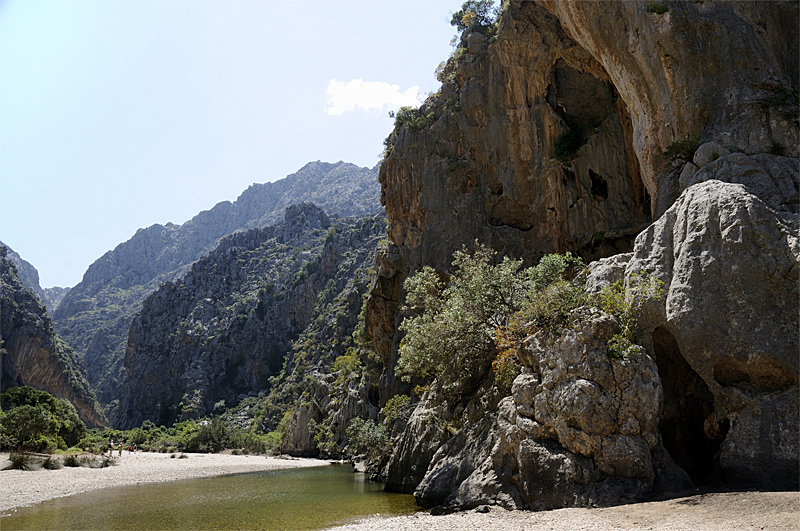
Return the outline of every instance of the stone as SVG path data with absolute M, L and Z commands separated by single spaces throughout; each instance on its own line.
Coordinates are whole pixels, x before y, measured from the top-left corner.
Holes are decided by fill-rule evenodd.
M 800 210 L 800 163 L 799 159 L 765 154 L 758 154 L 750 156 L 740 153 L 732 153 L 708 164 L 681 183 L 684 188 L 703 182 L 714 180 L 744 185 L 748 192 L 762 200 L 772 209 L 779 213 L 785 213 L 788 219 L 792 219 Z
M 434 455 L 445 442 L 450 439 L 450 435 L 440 427 L 436 419 L 447 419 L 450 415 L 445 405 L 438 404 L 430 390 L 423 397 L 417 405 L 410 417 L 389 462 L 386 485 L 386 490 L 390 491 L 410 493 L 415 491 L 425 476 L 430 462 Z M 432 506 L 437 504 L 432 502 L 426 506 Z
M 512 384 L 512 395 L 500 401 L 496 414 L 487 415 L 478 423 L 467 426 L 435 452 L 428 468 L 414 494 L 420 504 L 468 509 L 491 503 L 506 507 L 542 510 L 572 505 L 605 504 L 640 498 L 651 493 L 656 474 L 651 453 L 659 449 L 658 422 L 662 394 L 655 363 L 643 349 L 633 349 L 627 359 L 609 359 L 605 342 L 617 328 L 611 317 L 596 309 L 580 308 L 571 315 L 572 324 L 555 342 L 527 356 L 539 361 L 517 377 Z
M 639 236 L 626 275 L 641 271 L 664 282 L 665 296 L 644 306 L 642 340 L 657 363 L 666 396 L 660 431 L 666 448 L 695 481 L 712 481 L 715 477 L 746 478 L 751 483 L 766 485 L 797 485 L 800 448 L 797 437 L 800 411 L 796 395 L 800 378 L 797 352 L 799 323 L 797 312 L 800 247 L 798 233 L 788 210 L 774 210 L 788 204 L 780 195 L 781 183 L 793 180 L 767 179 L 747 185 L 708 180 L 689 187 L 665 215 Z M 735 153 L 706 165 L 700 172 L 716 170 L 716 176 L 739 160 L 745 168 L 758 168 L 767 156 L 749 157 Z M 728 175 L 754 175 L 742 169 Z M 769 203 L 751 193 L 759 189 Z
M 693 160 L 694 165 L 698 168 L 702 168 L 708 164 L 726 155 L 730 154 L 730 151 L 718 142 L 714 141 L 703 143 L 697 150 L 694 155 Z
M 662 14 L 648 12 L 640 2 L 508 1 L 505 5 L 496 36 L 486 40 L 474 34 L 463 35 L 460 51 L 445 64 L 443 88 L 421 106 L 427 125 L 413 130 L 400 124 L 389 136 L 379 178 L 389 222 L 387 250 L 379 256 L 365 318 L 372 341 L 383 362 L 381 399 L 407 391 L 395 377 L 404 280 L 426 264 L 446 274 L 454 251 L 479 241 L 503 254 L 534 264 L 544 253 L 572 251 L 589 261 L 630 252 L 636 235 L 670 208 L 683 190 L 709 178 L 740 181 L 780 213 L 798 212 L 797 158 L 800 153 L 796 101 L 785 96 L 797 88 L 800 69 L 797 57 L 797 2 L 677 2 Z M 593 293 L 619 278 L 627 257 L 621 256 L 596 267 L 586 288 Z M 671 144 L 700 136 L 696 164 L 665 160 L 663 154 Z M 573 153 L 556 158 L 555 145 L 565 132 L 585 132 L 586 142 Z M 788 272 L 777 265 L 767 252 L 758 258 L 778 276 Z M 650 251 L 667 265 L 675 259 L 655 242 Z M 527 348 L 518 355 L 523 362 L 533 366 L 536 349 Z M 542 399 L 531 406 L 548 416 L 556 410 Z M 636 431 L 638 419 L 631 417 L 623 424 L 626 436 Z M 542 385 L 548 389 L 554 382 L 542 373 Z M 781 149 L 789 158 L 763 154 Z M 647 432 L 649 446 L 658 435 Z M 721 372 L 737 371 L 722 365 Z M 522 405 L 523 416 L 532 412 Z
M 633 253 L 621 253 L 616 255 L 591 262 L 588 266 L 589 271 L 586 282 L 586 293 L 593 294 L 599 293 L 602 289 L 615 283 L 624 281 L 625 268 Z

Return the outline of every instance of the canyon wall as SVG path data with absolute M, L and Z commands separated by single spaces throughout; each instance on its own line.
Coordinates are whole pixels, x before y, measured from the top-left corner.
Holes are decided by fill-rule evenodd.
M 422 504 L 468 507 L 484 502 L 535 508 L 639 499 L 657 490 L 716 481 L 736 481 L 797 483 L 798 425 L 797 303 L 798 247 L 798 2 L 583 2 L 544 0 L 507 2 L 496 26 L 466 29 L 453 56 L 437 72 L 443 86 L 418 109 L 399 112 L 379 175 L 391 243 L 379 256 L 366 313 L 367 330 L 383 362 L 381 402 L 410 388 L 395 377 L 404 296 L 403 281 L 426 264 L 447 273 L 453 251 L 477 241 L 531 264 L 545 253 L 573 251 L 588 261 L 613 256 L 610 278 L 627 279 L 644 271 L 666 283 L 667 297 L 649 312 L 639 340 L 649 361 L 641 371 L 663 398 L 660 403 L 636 406 L 648 421 L 633 426 L 622 415 L 597 427 L 578 402 L 587 388 L 579 381 L 557 408 L 543 383 L 557 381 L 553 365 L 529 361 L 523 370 L 538 382 L 509 402 L 495 400 L 491 415 L 454 438 L 430 420 L 454 414 L 432 397 L 422 398 L 399 438 L 387 470 L 389 488 L 414 493 Z M 613 402 L 622 380 L 607 379 L 619 369 L 610 368 L 574 379 L 592 383 L 589 395 Z M 553 352 L 536 348 L 525 359 L 545 361 Z M 542 502 L 540 491 L 549 480 L 551 495 Z M 583 434 L 558 429 L 562 421 Z M 575 359 L 594 355 L 588 346 Z
M 82 367 L 74 352 L 56 335 L 46 307 L 39 297 L 19 279 L 16 266 L 7 255 L 7 247 L 0 245 L 0 393 L 11 387 L 27 385 L 47 392 L 59 398 L 67 399 L 74 405 L 82 419 L 90 427 L 99 427 L 106 423 L 83 372 Z

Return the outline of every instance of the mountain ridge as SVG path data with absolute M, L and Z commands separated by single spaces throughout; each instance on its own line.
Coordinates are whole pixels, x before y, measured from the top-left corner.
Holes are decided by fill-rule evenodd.
M 54 313 L 53 320 L 58 332 L 75 350 L 86 367 L 88 379 L 102 403 L 107 404 L 116 398 L 116 390 L 122 379 L 122 363 L 130 324 L 142 301 L 162 284 L 182 277 L 193 262 L 213 249 L 221 238 L 236 231 L 269 226 L 282 216 L 286 206 L 306 200 L 320 202 L 320 206 L 333 215 L 370 215 L 380 211 L 377 167 L 363 168 L 344 162 L 330 163 L 315 161 L 305 165 L 298 171 L 278 181 L 250 185 L 234 202 L 224 201 L 200 213 L 181 225 L 157 224 L 139 230 L 128 240 L 118 245 L 90 265 L 81 282 L 70 290 Z

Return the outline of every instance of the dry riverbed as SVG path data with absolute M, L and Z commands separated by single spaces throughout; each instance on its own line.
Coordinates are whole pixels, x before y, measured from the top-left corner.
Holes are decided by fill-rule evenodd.
M 0 511 L 31 505 L 51 499 L 102 488 L 171 481 L 268 470 L 329 465 L 329 461 L 309 459 L 289 459 L 251 455 L 199 454 L 186 453 L 186 458 L 162 453 L 134 452 L 123 451 L 122 458 L 114 451 L 113 466 L 102 468 L 66 467 L 56 470 L 43 469 L 32 471 L 10 470 L 0 470 Z M 0 453 L 0 469 L 4 468 L 10 464 L 8 453 Z

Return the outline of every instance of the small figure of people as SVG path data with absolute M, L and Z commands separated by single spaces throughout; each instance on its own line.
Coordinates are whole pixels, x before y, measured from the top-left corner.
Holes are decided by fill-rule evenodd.
M 119 445 L 119 457 L 121 457 L 122 456 L 123 446 L 121 442 Z

